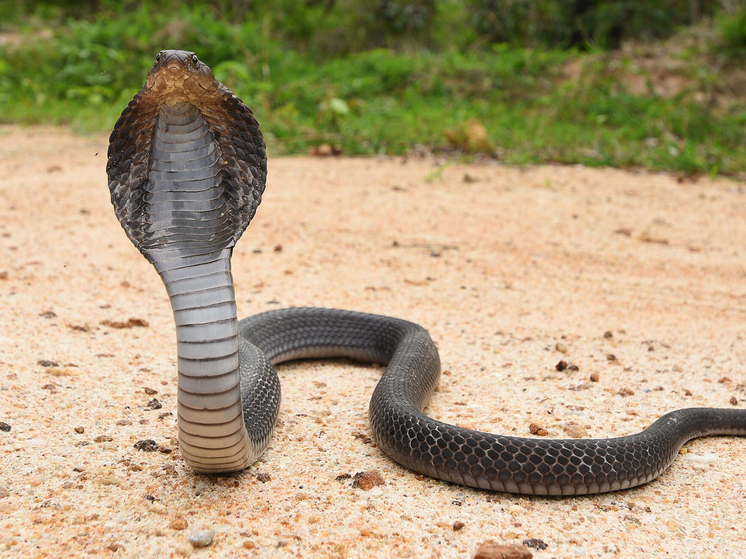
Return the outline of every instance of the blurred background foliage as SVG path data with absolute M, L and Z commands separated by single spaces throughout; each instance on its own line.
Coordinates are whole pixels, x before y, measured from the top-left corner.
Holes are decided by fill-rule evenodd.
M 746 7 L 742 0 L 412 0 L 213 0 L 206 2 L 82 0 L 3 0 L 0 28 L 0 122 L 68 124 L 81 131 L 108 130 L 142 83 L 155 54 L 164 47 L 193 50 L 256 112 L 272 153 L 302 153 L 322 147 L 346 154 L 401 153 L 434 149 L 456 154 L 481 153 L 513 163 L 554 162 L 658 168 L 690 173 L 741 175 L 746 172 Z

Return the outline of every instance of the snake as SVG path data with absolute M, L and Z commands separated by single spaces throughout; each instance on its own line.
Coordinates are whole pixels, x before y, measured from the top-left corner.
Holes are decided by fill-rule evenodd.
M 158 52 L 142 87 L 124 109 L 110 134 L 106 170 L 114 212 L 129 239 L 160 275 L 169 297 L 175 323 L 178 361 L 177 418 L 179 451 L 187 466 L 197 474 L 217 475 L 245 470 L 263 454 L 271 439 L 280 410 L 281 388 L 275 365 L 291 360 L 345 357 L 386 366 L 369 403 L 369 422 L 376 444 L 388 456 L 406 468 L 437 479 L 486 490 L 533 495 L 585 495 L 627 489 L 654 480 L 671 465 L 683 444 L 694 438 L 712 435 L 746 435 L 746 409 L 686 408 L 665 413 L 640 433 L 614 438 L 551 439 L 500 435 L 449 425 L 423 413 L 440 379 L 441 365 L 436 346 L 425 328 L 403 319 L 352 311 L 322 308 L 288 308 L 264 312 L 238 321 L 231 267 L 232 250 L 255 215 L 265 190 L 267 174 L 266 146 L 253 112 L 191 51 L 165 50 Z

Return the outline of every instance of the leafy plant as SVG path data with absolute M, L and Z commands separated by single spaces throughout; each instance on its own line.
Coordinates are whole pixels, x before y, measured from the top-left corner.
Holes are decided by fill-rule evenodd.
M 719 43 L 715 45 L 716 52 L 728 58 L 746 58 L 746 8 L 742 7 L 732 13 L 724 13 L 720 14 L 716 21 L 719 38 Z
M 324 142 L 341 148 L 345 154 L 405 153 L 415 145 L 497 154 L 508 163 L 560 162 L 593 165 L 638 166 L 681 171 L 732 174 L 746 173 L 746 112 L 740 104 L 707 103 L 691 88 L 669 98 L 632 91 L 624 77 L 625 63 L 617 54 L 583 53 L 568 49 L 524 48 L 515 45 L 479 43 L 476 34 L 462 33 L 471 43 L 465 47 L 455 40 L 446 48 L 402 52 L 384 48 L 334 55 L 320 53 L 318 38 L 343 16 L 335 11 L 347 2 L 317 3 L 302 14 L 292 11 L 293 0 L 281 0 L 289 11 L 281 16 L 267 0 L 248 3 L 254 18 L 221 17 L 216 4 L 173 4 L 167 13 L 153 11 L 149 5 L 129 6 L 102 1 L 106 10 L 74 19 L 57 10 L 45 24 L 36 19 L 15 28 L 21 39 L 0 45 L 0 122 L 69 124 L 80 130 L 110 130 L 124 106 L 139 89 L 157 51 L 168 46 L 193 50 L 255 111 L 272 153 L 303 153 Z M 431 41 L 445 41 L 446 22 L 460 22 L 455 0 L 435 1 Z M 734 53 L 744 45 L 742 12 L 717 23 Z M 249 0 L 224 0 L 227 7 Z M 351 20 L 365 16 L 352 8 Z M 539 2 L 534 10 L 549 6 Z M 321 32 L 312 28 L 321 21 Z

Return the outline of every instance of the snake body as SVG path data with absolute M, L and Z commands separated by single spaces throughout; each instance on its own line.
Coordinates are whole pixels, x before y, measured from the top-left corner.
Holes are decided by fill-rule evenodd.
M 538 495 L 575 495 L 611 491 L 642 485 L 660 475 L 673 461 L 681 446 L 692 438 L 714 434 L 746 435 L 746 411 L 734 409 L 690 408 L 666 413 L 642 433 L 617 438 L 551 440 L 503 436 L 447 425 L 422 413 L 440 378 L 440 361 L 435 345 L 423 327 L 401 319 L 334 309 L 292 308 L 258 314 L 238 322 L 231 271 L 231 251 L 253 217 L 263 194 L 267 174 L 265 144 L 251 110 L 218 80 L 193 52 L 168 50 L 159 52 L 144 85 L 124 110 L 111 133 L 107 169 L 111 198 L 116 214 L 128 237 L 158 271 L 169 294 L 176 326 L 178 353 L 178 424 L 180 453 L 194 471 L 204 473 L 234 472 L 248 467 L 264 452 L 272 434 L 280 406 L 280 383 L 273 366 L 290 359 L 348 357 L 387 365 L 368 406 L 371 427 L 380 449 L 405 467 L 436 478 L 483 489 Z

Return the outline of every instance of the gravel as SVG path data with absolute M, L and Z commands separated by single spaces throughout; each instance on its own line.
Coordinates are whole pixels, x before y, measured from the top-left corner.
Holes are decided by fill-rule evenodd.
M 214 478 L 188 472 L 177 441 L 175 337 L 172 314 L 159 276 L 126 238 L 111 209 L 105 175 L 106 137 L 76 137 L 61 129 L 0 127 L 0 260 L 8 275 L 0 290 L 0 414 L 13 431 L 0 433 L 0 517 L 7 518 L 0 536 L 0 557 L 172 556 L 341 557 L 472 557 L 486 540 L 519 547 L 537 557 L 746 557 L 746 517 L 743 513 L 745 439 L 724 436 L 692 441 L 661 479 L 627 492 L 572 499 L 527 498 L 468 489 L 415 474 L 390 461 L 370 438 L 366 408 L 382 368 L 343 360 L 297 362 L 278 367 L 284 393 L 278 427 L 265 455 L 248 471 Z M 233 266 L 239 317 L 281 306 L 315 305 L 389 314 L 423 324 L 439 346 L 444 373 L 426 412 L 447 422 L 499 433 L 524 434 L 532 421 L 559 438 L 572 420 L 593 438 L 637 433 L 667 411 L 684 406 L 744 407 L 744 385 L 746 196 L 740 183 L 705 178 L 683 185 L 667 174 L 563 166 L 527 167 L 448 165 L 439 180 L 424 181 L 438 162 L 426 158 L 272 158 L 265 200 L 234 250 Z M 363 492 L 338 475 L 375 471 L 387 482 Z M 207 550 L 193 549 L 187 534 L 205 526 L 217 533 Z M 139 452 L 133 444 L 148 439 L 173 452 Z M 133 316 L 149 325 L 116 329 L 100 322 L 129 320 Z M 560 359 L 577 364 L 579 372 L 555 370 Z M 164 408 L 153 413 L 142 408 L 155 396 Z M 718 459 L 705 465 L 685 458 L 710 454 Z M 534 538 L 546 542 L 546 551 L 520 544 Z M 189 525 L 181 530 L 169 527 L 178 515 Z M 668 244 L 639 240 L 644 231 Z M 56 361 L 57 367 L 37 365 L 39 359 Z M 463 183 L 465 172 L 481 180 Z M 104 433 L 113 441 L 92 442 Z M 635 395 L 620 397 L 623 386 Z

